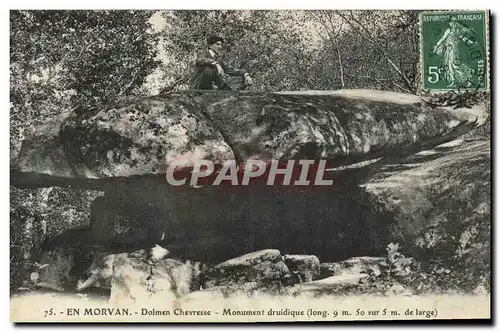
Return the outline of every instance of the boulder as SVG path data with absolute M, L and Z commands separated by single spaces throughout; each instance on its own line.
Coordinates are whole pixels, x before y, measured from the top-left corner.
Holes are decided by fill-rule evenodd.
M 297 273 L 300 277 L 302 282 L 309 282 L 315 279 L 319 276 L 320 272 L 320 264 L 319 260 L 316 256 L 312 255 L 290 255 L 288 254 L 283 257 L 285 263 L 289 269 L 293 273 Z
M 38 287 L 60 291 L 64 291 L 69 283 L 71 283 L 70 273 L 74 265 L 74 252 L 70 250 L 65 250 L 62 248 L 57 248 L 57 249 L 46 251 L 42 254 L 40 262 L 41 268 L 38 270 L 35 282 Z
M 247 254 L 221 263 L 203 272 L 201 276 L 203 288 L 211 288 L 217 286 L 225 286 L 239 284 L 245 284 L 255 282 L 260 286 L 265 287 L 269 284 L 279 284 L 283 280 L 289 276 L 289 271 L 282 259 L 280 252 L 278 250 L 268 249 Z
M 373 257 L 365 256 L 363 257 L 353 257 L 343 261 L 339 262 L 324 262 L 320 264 L 320 274 L 319 279 L 327 278 L 331 276 L 352 275 L 366 274 L 369 275 L 373 274 L 375 275 L 380 274 L 381 268 L 380 269 L 381 264 L 386 264 L 386 258 L 382 257 Z
M 76 290 L 81 291 L 100 283 L 111 287 L 110 303 L 118 303 L 133 302 L 158 298 L 164 301 L 180 298 L 190 292 L 197 277 L 189 266 L 179 261 L 164 257 L 170 252 L 158 246 L 149 250 L 138 250 L 133 252 L 108 255 L 96 260 L 89 269 L 89 277 L 85 280 L 79 282 Z M 155 258 L 155 252 L 159 250 L 163 253 Z
M 51 119 L 50 119 L 43 125 L 35 129 L 30 133 L 33 139 L 27 139 L 23 141 L 19 152 L 19 156 L 15 159 L 16 164 L 15 168 L 22 170 L 27 170 L 36 169 L 36 174 L 58 177 L 70 177 L 74 176 L 71 166 L 66 158 L 64 149 L 61 143 L 61 127 L 72 115 L 71 111 L 66 111 Z

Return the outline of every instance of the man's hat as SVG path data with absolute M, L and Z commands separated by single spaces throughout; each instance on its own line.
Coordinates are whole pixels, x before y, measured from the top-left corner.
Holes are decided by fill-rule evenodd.
M 219 41 L 223 42 L 223 38 L 216 36 L 215 36 L 212 35 L 207 37 L 207 41 L 208 45 L 211 45 Z

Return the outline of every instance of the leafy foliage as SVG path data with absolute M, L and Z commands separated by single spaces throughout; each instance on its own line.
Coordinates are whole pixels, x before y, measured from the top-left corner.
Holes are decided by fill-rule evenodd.
M 247 70 L 254 78 L 254 89 L 263 90 L 273 90 L 296 89 L 307 86 L 307 65 L 310 56 L 299 33 L 300 25 L 293 25 L 291 20 L 278 11 L 176 11 L 163 13 L 168 26 L 163 31 L 164 46 L 171 60 L 164 68 L 165 75 L 170 76 L 171 82 L 178 84 L 187 83 L 193 70 L 193 65 L 196 54 L 207 48 L 206 37 L 211 34 L 218 35 L 224 37 L 225 60 L 231 66 Z
M 343 88 L 367 88 L 415 93 L 418 89 L 418 58 L 419 54 L 418 23 L 419 11 L 328 11 L 324 10 L 307 12 L 309 16 L 319 24 L 320 35 L 323 41 L 323 52 L 329 54 L 330 58 L 337 60 L 328 72 L 330 74 L 334 73 L 340 77 Z
M 171 81 L 173 85 L 188 81 L 195 55 L 206 46 L 205 38 L 209 33 L 224 36 L 226 54 L 232 65 L 247 69 L 255 78 L 255 90 L 291 90 L 357 88 L 370 88 L 414 92 L 418 89 L 418 11 L 397 11 L 393 12 L 371 11 L 180 11 L 164 13 L 167 23 L 163 36 L 172 62 L 164 68 L 167 73 L 175 72 Z
M 418 260 L 412 257 L 407 257 L 401 253 L 399 244 L 390 243 L 387 248 L 387 252 L 385 268 L 381 273 L 371 274 L 369 279 L 363 283 L 368 287 L 368 293 L 370 288 L 383 289 L 386 294 L 397 286 L 413 294 L 431 293 L 435 294 L 442 293 L 482 293 L 490 291 L 489 268 L 489 262 L 481 259 L 490 250 L 489 245 L 477 242 L 473 239 L 467 246 L 469 248 L 465 250 L 458 248 L 457 253 L 451 257 L 444 256 L 427 260 L 422 258 Z
M 157 35 L 150 28 L 149 19 L 151 11 L 10 11 L 10 62 L 11 75 L 10 82 L 11 160 L 14 161 L 26 133 L 63 111 L 82 106 L 100 106 L 121 101 L 128 97 L 140 95 L 140 88 L 146 78 L 157 65 L 156 54 Z M 81 192 L 70 189 L 53 189 L 21 190 L 11 187 L 11 280 L 11 286 L 16 287 L 24 273 L 24 268 L 37 246 L 46 238 L 73 227 L 88 223 L 90 201 L 98 195 L 94 192 Z
M 27 279 L 30 268 L 35 262 L 39 247 L 43 241 L 51 237 L 58 235 L 67 230 L 89 224 L 90 204 L 94 199 L 103 194 L 100 192 L 58 188 L 53 187 L 33 190 L 29 189 L 18 189 L 11 186 L 10 191 L 11 202 L 10 211 L 10 251 L 11 273 L 11 288 L 15 289 L 20 286 L 22 281 Z
M 133 12 L 129 11 L 12 11 L 10 31 L 11 85 L 10 93 L 11 105 L 11 144 L 16 144 L 18 139 L 23 137 L 24 131 L 31 129 L 65 109 L 69 109 L 79 106 L 97 106 L 117 102 L 141 86 L 147 75 L 157 66 L 155 45 L 157 36 L 151 32 L 148 21 L 151 13 L 146 11 Z
M 332 287 L 319 291 L 315 296 L 330 295 L 356 295 L 399 296 L 404 295 L 460 293 L 465 294 L 484 294 L 490 292 L 489 265 L 484 262 L 473 262 L 474 257 L 489 251 L 489 247 L 481 247 L 470 256 L 466 254 L 467 258 L 461 257 L 453 262 L 444 258 L 436 260 L 417 259 L 406 255 L 401 252 L 403 248 L 397 243 L 388 243 L 386 250 L 386 254 L 383 261 L 365 271 L 369 275 L 356 283 L 340 283 Z

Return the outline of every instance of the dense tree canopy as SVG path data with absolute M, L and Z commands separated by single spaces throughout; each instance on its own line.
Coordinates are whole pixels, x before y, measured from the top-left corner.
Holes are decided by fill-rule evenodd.
M 209 34 L 216 34 L 225 38 L 225 54 L 232 65 L 244 68 L 251 72 L 255 79 L 255 90 L 289 90 L 359 88 L 371 88 L 415 93 L 418 87 L 418 11 L 381 12 L 377 11 L 319 11 L 179 11 L 162 13 L 168 25 L 162 34 L 169 54 L 169 62 L 165 67 L 165 76 L 173 83 L 182 84 L 188 79 L 196 53 L 206 47 L 205 37 Z
M 151 31 L 148 20 L 152 13 L 145 11 L 134 12 L 130 11 L 12 11 L 10 23 L 11 95 L 11 136 L 15 138 L 23 131 L 66 109 L 81 105 L 94 106 L 115 102 L 128 95 L 134 94 L 134 90 L 141 86 L 147 75 L 158 65 L 155 59 L 157 36 Z

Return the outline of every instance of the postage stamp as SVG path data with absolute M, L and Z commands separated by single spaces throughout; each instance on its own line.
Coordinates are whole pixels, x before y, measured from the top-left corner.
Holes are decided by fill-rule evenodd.
M 420 21 L 421 29 L 420 41 L 421 45 L 421 66 L 422 88 L 427 91 L 443 91 L 470 90 L 483 91 L 489 89 L 489 58 L 488 11 L 451 11 L 447 12 L 422 12 Z
M 491 319 L 491 156 L 488 36 L 488 11 L 429 12 L 401 10 L 11 10 L 10 15 L 10 227 L 10 296 L 10 319 L 14 322 L 160 322 L 309 322 Z M 424 100 L 421 75 L 431 98 Z

